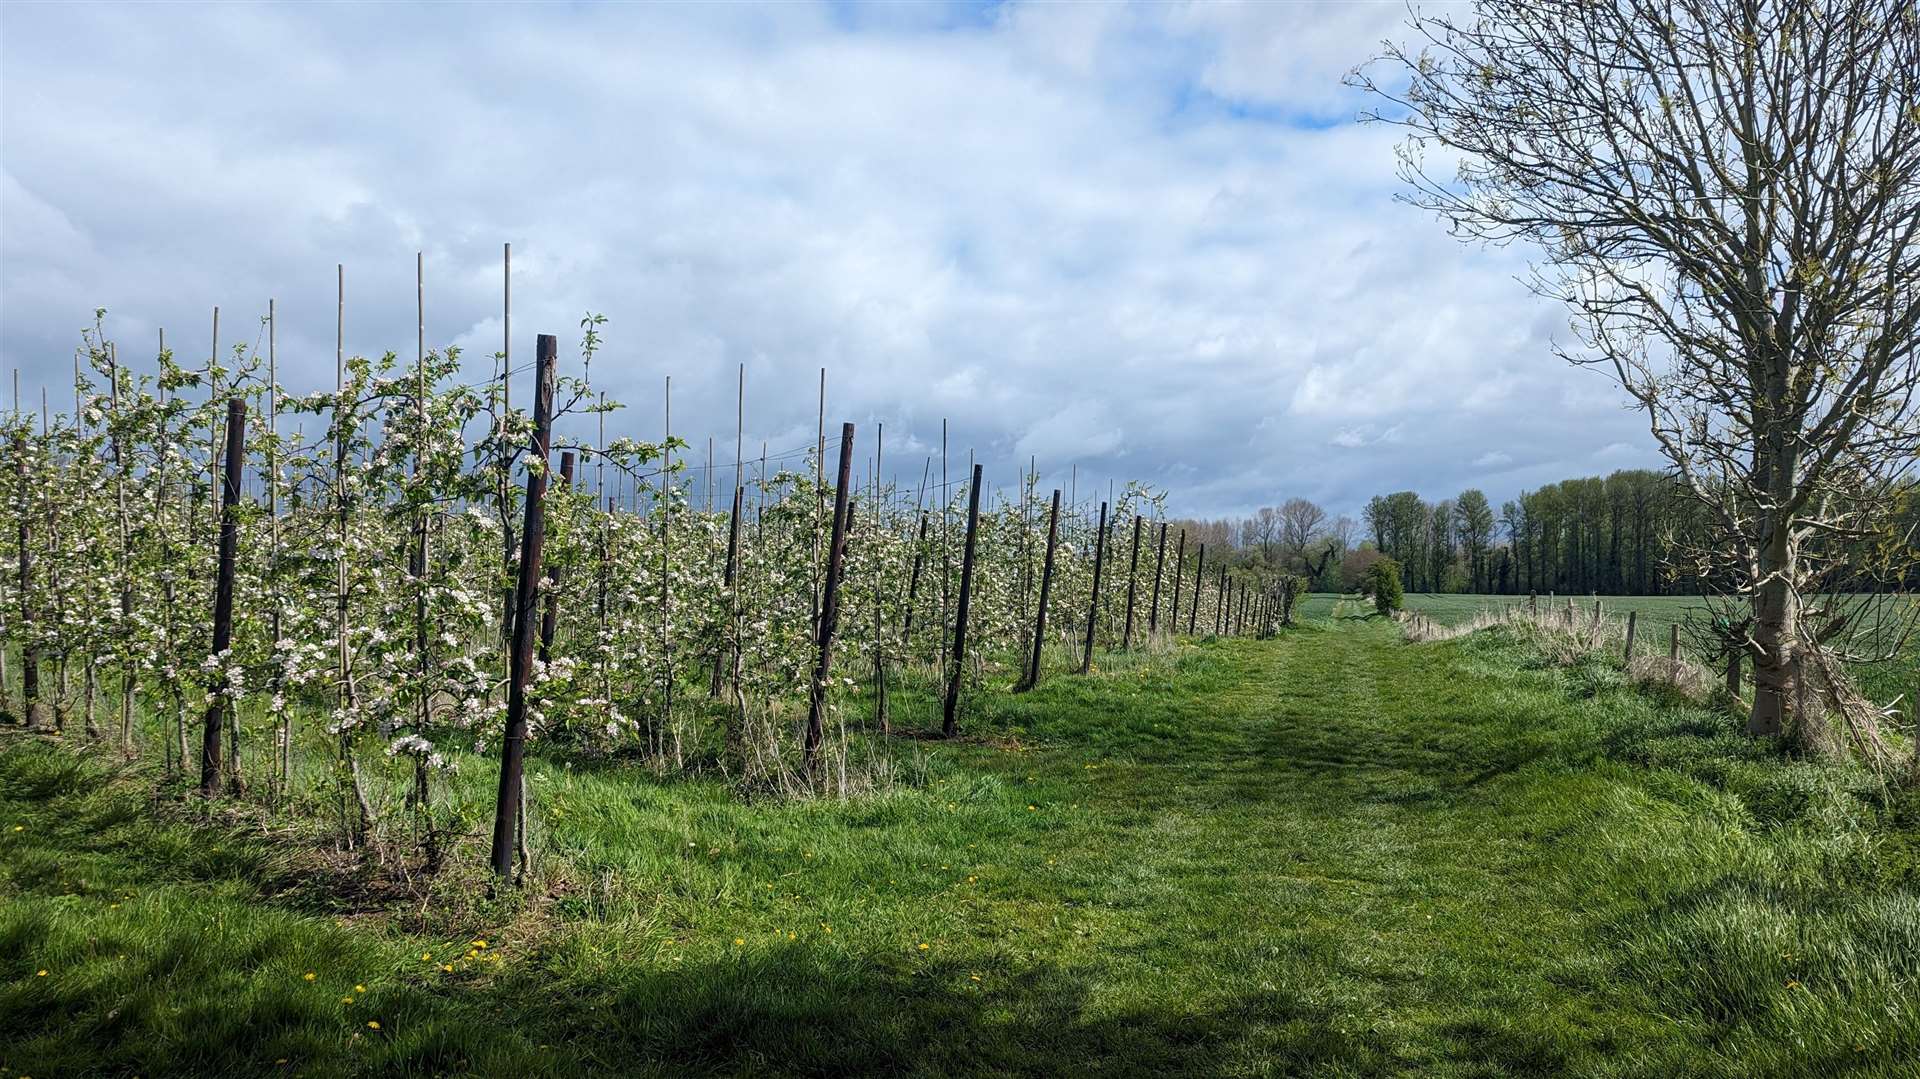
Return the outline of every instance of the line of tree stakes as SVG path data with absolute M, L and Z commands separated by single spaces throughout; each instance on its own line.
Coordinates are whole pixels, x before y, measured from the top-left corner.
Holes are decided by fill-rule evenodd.
M 477 381 L 457 348 L 427 348 L 423 279 L 415 358 L 348 356 L 344 270 L 340 271 L 334 387 L 291 395 L 280 385 L 276 307 L 270 303 L 253 339 L 221 348 L 216 310 L 212 344 L 198 363 L 182 363 L 161 333 L 146 371 L 125 362 L 98 315 L 75 355 L 72 411 L 14 405 L 5 440 L 16 567 L 1 629 L 0 678 L 14 722 L 55 732 L 72 729 L 129 757 L 150 755 L 205 796 L 333 806 L 343 844 L 388 852 L 408 840 L 437 868 L 446 855 L 449 823 L 438 813 L 442 771 L 481 756 L 500 761 L 489 864 L 503 878 L 526 869 L 526 751 L 533 740 L 669 772 L 719 772 L 744 792 L 845 796 L 869 781 L 881 738 L 912 727 L 951 737 L 965 729 L 969 695 L 997 679 L 1024 693 L 1051 673 L 1092 672 L 1100 651 L 1158 649 L 1174 633 L 1270 635 L 1290 621 L 1305 579 L 1264 569 L 1230 570 L 1166 519 L 1163 494 L 1132 482 L 1091 507 L 1043 490 L 1035 461 L 1016 468 L 1012 493 L 989 487 L 984 462 L 952 475 L 945 447 L 921 459 L 918 480 L 888 478 L 884 424 L 826 438 L 826 372 L 821 372 L 820 432 L 809 446 L 745 446 L 745 366 L 740 367 L 734 461 L 700 465 L 672 424 L 670 380 L 662 391 L 658 438 L 606 437 L 619 408 L 588 381 L 606 320 L 582 320 L 579 374 L 562 373 L 556 336 L 539 334 L 532 362 L 515 365 L 510 335 Z

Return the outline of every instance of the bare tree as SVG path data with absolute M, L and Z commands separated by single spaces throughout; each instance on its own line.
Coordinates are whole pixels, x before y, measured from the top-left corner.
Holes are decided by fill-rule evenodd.
M 1534 288 L 1569 305 L 1579 337 L 1563 356 L 1607 369 L 1642 407 L 1664 455 L 1711 520 L 1711 541 L 1695 552 L 1703 579 L 1724 580 L 1753 616 L 1743 644 L 1755 667 L 1749 732 L 1770 735 L 1791 727 L 1804 664 L 1831 669 L 1824 643 L 1837 640 L 1850 617 L 1827 587 L 1854 551 L 1891 540 L 1892 490 L 1913 472 L 1920 447 L 1920 360 L 1920 21 L 1910 0 L 1478 0 L 1469 14 L 1413 15 L 1414 47 L 1393 46 L 1350 80 L 1387 101 L 1367 118 L 1407 129 L 1401 164 L 1411 202 L 1436 211 L 1462 239 L 1535 244 Z
M 1311 501 L 1301 498 L 1291 498 L 1284 503 L 1279 512 L 1279 526 L 1282 548 L 1288 557 L 1305 556 L 1307 549 L 1319 535 L 1328 520 L 1326 511 Z
M 1270 506 L 1259 508 L 1247 522 L 1247 548 L 1258 546 L 1264 562 L 1271 564 L 1274 544 L 1280 540 L 1282 530 L 1280 512 Z

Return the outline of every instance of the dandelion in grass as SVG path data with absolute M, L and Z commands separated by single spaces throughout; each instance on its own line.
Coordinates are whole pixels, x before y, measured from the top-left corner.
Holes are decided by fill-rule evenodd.
M 303 976 L 303 981 L 312 982 L 316 980 L 317 974 L 312 971 L 308 971 Z
M 923 942 L 918 945 L 918 950 L 922 951 L 926 951 L 930 950 L 930 945 Z
M 361 984 L 355 984 L 353 992 L 363 994 L 366 992 L 366 987 Z
M 745 942 L 743 938 L 736 937 L 734 940 L 734 946 L 739 947 L 744 946 Z
M 377 1031 L 381 1029 L 381 1024 L 376 1020 L 369 1020 L 366 1025 L 369 1029 Z
M 48 970 L 44 969 L 39 969 L 36 974 L 37 977 L 44 977 L 48 976 Z

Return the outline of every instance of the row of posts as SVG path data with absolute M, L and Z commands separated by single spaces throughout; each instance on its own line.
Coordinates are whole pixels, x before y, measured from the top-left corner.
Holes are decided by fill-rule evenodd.
M 491 857 L 492 869 L 503 878 L 512 871 L 522 790 L 529 693 L 537 643 L 542 653 L 551 647 L 556 617 L 551 587 L 545 611 L 538 610 L 545 528 L 545 509 L 557 340 L 552 334 L 537 336 L 532 442 L 511 619 L 507 710 Z M 815 629 L 815 659 L 803 745 L 803 774 L 812 775 L 824 737 L 826 700 L 850 523 L 849 494 L 856 426 L 847 422 L 842 428 L 827 567 Z M 228 406 L 212 641 L 215 657 L 224 656 L 231 644 L 241 478 L 244 470 L 245 402 L 235 397 Z M 963 686 L 982 485 L 982 465 L 973 465 L 955 620 L 943 705 L 942 734 L 955 735 Z M 1288 610 L 1275 587 L 1256 590 L 1230 577 L 1224 564 L 1216 570 L 1213 633 L 1244 633 L 1250 625 L 1266 636 Z M 1061 491 L 1053 490 L 1031 651 L 1015 690 L 1028 691 L 1038 684 L 1058 542 Z M 207 797 L 218 795 L 223 771 L 222 727 L 231 701 L 225 685 L 216 686 L 205 717 L 201 753 L 201 790 Z M 1095 549 L 1092 596 L 1079 672 L 1091 671 L 1106 558 L 1109 506 L 1101 503 Z M 1121 647 L 1131 650 L 1136 622 L 1144 516 L 1133 521 Z M 1159 533 L 1145 627 L 1149 637 L 1159 630 L 1168 526 L 1162 522 Z M 1191 597 L 1185 610 L 1188 634 L 1197 629 L 1206 568 L 1204 543 L 1198 551 Z M 730 580 L 737 566 L 740 504 L 737 490 L 729 533 L 727 575 Z M 918 544 L 910 577 L 905 630 L 910 633 L 913 601 L 924 565 Z M 1174 572 L 1169 612 L 1176 626 L 1182 609 L 1182 574 Z M 563 454 L 560 482 L 572 480 L 573 454 Z M 1175 567 L 1184 562 L 1185 530 L 1178 535 Z M 713 682 L 720 683 L 720 659 L 716 659 Z M 923 512 L 919 538 L 924 539 L 928 522 Z

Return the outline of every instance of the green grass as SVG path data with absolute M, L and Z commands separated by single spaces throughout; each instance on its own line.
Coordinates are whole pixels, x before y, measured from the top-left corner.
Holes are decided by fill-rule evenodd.
M 1705 614 L 1705 605 L 1696 597 L 1600 596 L 1605 614 L 1623 619 L 1630 610 L 1637 614 L 1639 640 L 1664 649 L 1672 626 L 1683 625 L 1689 614 Z M 1920 693 L 1920 635 L 1913 637 L 1897 661 L 1861 665 L 1854 673 L 1862 689 L 1882 703 L 1903 696 L 1911 703 Z M 1445 626 L 1467 622 L 1484 611 L 1500 611 L 1511 605 L 1526 605 L 1526 596 L 1459 594 L 1406 593 L 1405 607 L 1421 612 Z M 1590 617 L 1595 596 L 1549 597 L 1542 595 L 1538 600 L 1542 612 L 1562 609 L 1571 597 L 1578 613 Z
M 1871 778 L 1847 768 L 1779 760 L 1726 716 L 1641 695 L 1603 661 L 1557 670 L 1505 632 L 1415 647 L 1352 603 L 1311 599 L 1308 623 L 1274 641 L 1205 641 L 1158 660 L 1103 660 L 1095 677 L 1057 676 L 1029 695 L 982 694 L 966 741 L 899 745 L 911 783 L 853 802 L 739 802 L 717 781 L 663 779 L 608 762 L 537 760 L 532 780 L 549 887 L 525 901 L 480 895 L 473 837 L 431 907 L 383 902 L 258 818 L 198 821 L 143 771 L 115 769 L 18 735 L 0 744 L 0 1075 L 448 1074 L 1705 1075 L 1910 1074 L 1920 1060 L 1920 804 L 1883 800 Z M 483 802 L 491 767 L 468 760 L 451 795 L 463 807 Z

